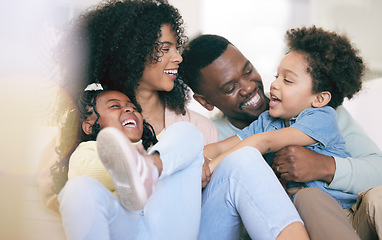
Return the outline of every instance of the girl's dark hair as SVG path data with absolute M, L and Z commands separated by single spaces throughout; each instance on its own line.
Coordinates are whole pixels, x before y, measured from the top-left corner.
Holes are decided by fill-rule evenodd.
M 345 97 L 351 99 L 355 93 L 361 90 L 362 84 L 362 79 L 365 73 L 366 68 L 357 48 L 354 47 L 346 36 L 342 36 L 334 32 L 328 31 L 313 26 L 308 28 L 307 27 L 292 29 L 287 31 L 285 39 L 290 51 L 296 51 L 305 55 L 309 66 L 307 71 L 312 76 L 313 82 L 313 92 L 330 91 L 332 98 L 328 105 L 335 108 L 342 104 Z
M 71 121 L 76 120 L 78 121 L 76 125 L 72 122 L 66 126 L 78 126 L 76 131 L 72 128 L 67 129 L 63 129 L 66 133 L 75 132 L 77 137 L 73 140 L 69 150 L 65 144 L 62 144 L 56 148 L 56 151 L 59 156 L 62 156 L 61 160 L 54 165 L 51 169 L 53 180 L 56 183 L 55 186 L 57 189 L 57 184 L 62 187 L 56 190 L 57 194 L 61 189 L 63 187 L 62 183 L 62 174 L 65 173 L 67 175 L 70 156 L 78 145 L 82 142 L 89 141 L 95 141 L 100 130 L 100 126 L 98 122 L 100 116 L 96 108 L 97 97 L 102 94 L 110 90 L 96 90 L 92 91 L 83 91 L 78 101 L 76 110 L 70 112 L 71 116 L 67 119 Z M 151 146 L 158 142 L 155 132 L 152 126 L 144 120 L 143 121 L 142 144 L 146 150 Z M 83 131 L 82 127 L 82 123 L 87 120 L 89 116 L 93 115 L 93 111 L 97 117 L 92 127 L 92 134 L 87 134 Z M 142 109 L 138 106 L 137 110 L 140 114 Z M 69 141 L 67 139 L 63 142 L 67 143 Z M 136 104 L 133 102 L 134 106 Z
M 99 83 L 106 89 L 120 91 L 127 95 L 137 108 L 141 107 L 137 102 L 135 93 L 146 65 L 156 63 L 163 54 L 162 45 L 158 43 L 163 25 L 169 25 L 177 37 L 177 44 L 181 47 L 187 40 L 183 27 L 183 20 L 177 9 L 170 5 L 167 0 L 105 0 L 96 6 L 89 9 L 68 25 L 65 34 L 56 49 L 55 58 L 60 66 L 61 74 L 61 87 L 71 100 L 67 101 L 63 97 L 55 117 L 60 121 L 65 118 L 64 126 L 60 130 L 61 136 L 60 143 L 56 150 L 64 164 L 53 166 L 60 172 L 67 178 L 67 171 L 64 159 L 68 159 L 80 140 L 84 137 L 77 126 L 79 116 L 77 110 L 73 110 L 73 104 L 78 102 L 83 90 L 91 83 Z M 180 80 L 175 78 L 173 91 L 167 92 L 159 92 L 161 101 L 169 108 L 180 114 L 186 114 L 185 107 L 188 100 L 188 87 Z M 154 131 L 146 122 L 142 140 L 147 137 L 149 133 Z M 59 192 L 66 181 L 65 179 L 56 187 Z
M 80 128 L 80 132 L 77 145 L 82 142 L 87 141 L 95 141 L 98 134 L 100 130 L 100 126 L 98 122 L 100 116 L 96 108 L 97 97 L 102 94 L 109 90 L 98 90 L 96 91 L 84 91 L 80 98 L 78 103 L 77 108 L 79 114 L 80 127 L 82 123 L 82 122 L 86 121 L 90 115 L 94 112 L 97 117 L 93 125 L 91 134 L 86 134 L 83 130 L 81 126 Z M 143 124 L 142 143 L 146 151 L 150 146 L 158 142 L 156 135 L 152 126 L 143 119 Z M 141 108 L 137 108 L 137 110 L 140 114 L 142 112 Z

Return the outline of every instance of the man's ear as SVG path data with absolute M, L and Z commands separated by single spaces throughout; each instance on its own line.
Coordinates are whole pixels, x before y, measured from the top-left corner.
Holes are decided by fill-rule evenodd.
M 323 91 L 323 92 L 318 93 L 315 98 L 312 104 L 313 107 L 321 107 L 325 106 L 330 102 L 331 98 L 331 93 L 327 91 Z
M 93 121 L 87 121 L 89 120 L 82 122 L 82 128 L 84 132 L 86 135 L 90 135 L 92 133 Z
M 198 102 L 205 108 L 209 111 L 212 111 L 214 109 L 214 105 L 210 104 L 206 98 L 205 96 L 198 94 L 194 93 L 193 98 Z

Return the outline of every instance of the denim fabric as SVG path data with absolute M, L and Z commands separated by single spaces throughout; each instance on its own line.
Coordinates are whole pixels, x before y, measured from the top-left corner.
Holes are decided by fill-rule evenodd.
M 91 240 L 124 239 L 188 239 L 193 240 L 197 238 L 200 224 L 201 204 L 201 178 L 203 159 L 203 136 L 192 124 L 183 122 L 173 124 L 164 132 L 160 141 L 150 150 L 159 152 L 163 163 L 163 172 L 155 184 L 155 188 L 143 210 L 135 212 L 124 209 L 113 194 L 99 182 L 89 177 L 77 177 L 69 180 L 59 195 L 60 209 L 64 227 L 68 239 L 87 239 Z
M 264 160 L 260 153 L 257 149 L 250 147 L 244 147 L 232 153 L 222 160 L 212 175 L 210 182 L 203 191 L 202 210 L 200 230 L 198 239 L 203 240 L 210 239 L 225 240 L 232 240 L 239 239 L 242 226 L 244 225 L 248 233 L 252 239 L 275 239 L 284 228 L 293 222 L 302 221 L 294 206 L 272 170 Z
M 300 130 L 317 141 L 315 144 L 307 146 L 306 147 L 318 153 L 329 156 L 345 157 L 349 157 L 350 155 L 346 150 L 344 141 L 337 125 L 335 109 L 326 106 L 321 108 L 308 108 L 304 110 L 295 118 L 290 119 L 290 127 L 294 127 Z M 264 132 L 267 132 L 283 128 L 285 127 L 284 119 L 274 118 L 269 115 L 269 110 L 260 115 L 258 119 L 253 122 L 247 127 L 236 134 L 241 140 L 253 134 Z M 309 187 L 317 187 L 326 192 L 339 202 L 343 208 L 350 208 L 356 201 L 357 195 L 347 193 L 337 190 L 327 188 L 327 183 L 320 181 L 313 181 L 304 184 Z M 267 154 L 265 157 L 268 163 L 272 165 L 273 159 L 273 154 Z M 290 183 L 294 186 L 300 183 Z

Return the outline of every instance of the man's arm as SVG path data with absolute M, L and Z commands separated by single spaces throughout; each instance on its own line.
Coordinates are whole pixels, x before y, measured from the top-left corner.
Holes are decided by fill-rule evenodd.
M 346 148 L 353 157 L 344 158 L 325 156 L 314 152 L 308 149 L 296 146 L 286 147 L 275 154 L 273 169 L 277 165 L 283 165 L 282 169 L 284 173 L 280 176 L 287 181 L 305 182 L 316 180 L 322 180 L 328 183 L 330 188 L 352 193 L 356 194 L 372 186 L 382 185 L 382 153 L 374 143 L 352 118 L 345 108 L 341 107 L 337 107 L 337 122 L 346 143 Z
M 367 135 L 361 127 L 354 120 L 344 107 L 339 107 L 337 110 L 339 127 L 346 143 L 346 148 L 353 158 L 341 158 L 335 157 L 336 169 L 333 180 L 329 186 L 331 188 L 353 193 L 358 193 L 374 186 L 382 185 L 382 152 L 376 145 Z

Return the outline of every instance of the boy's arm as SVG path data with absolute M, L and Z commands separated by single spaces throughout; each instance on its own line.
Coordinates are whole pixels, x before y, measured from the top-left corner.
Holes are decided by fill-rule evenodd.
M 368 188 L 382 184 L 382 153 L 374 143 L 354 120 L 344 107 L 341 106 L 337 108 L 337 119 L 339 127 L 346 143 L 346 148 L 352 156 L 346 158 L 326 156 L 317 153 L 311 150 L 297 146 L 289 146 L 275 154 L 274 164 L 283 164 L 283 170 L 287 173 L 280 176 L 287 181 L 305 182 L 317 180 L 323 180 L 329 184 L 328 188 L 339 190 L 356 194 Z
M 278 130 L 267 132 L 260 133 L 252 135 L 246 138 L 242 141 L 236 136 L 227 139 L 227 142 L 223 141 L 218 145 L 209 151 L 214 154 L 207 157 L 213 158 L 209 165 L 212 173 L 223 158 L 224 159 L 228 154 L 229 154 L 243 147 L 248 146 L 253 147 L 259 150 L 261 154 L 264 154 L 278 151 L 284 147 L 291 145 L 295 145 L 304 146 L 313 144 L 317 141 L 307 135 L 299 129 L 291 127 L 287 127 Z
M 217 157 L 222 154 L 236 145 L 241 141 L 238 136 L 235 135 L 226 139 L 215 143 L 209 144 L 204 147 L 203 154 L 206 158 L 210 160 L 209 165 L 211 173 L 213 172 L 222 159 L 219 160 Z

